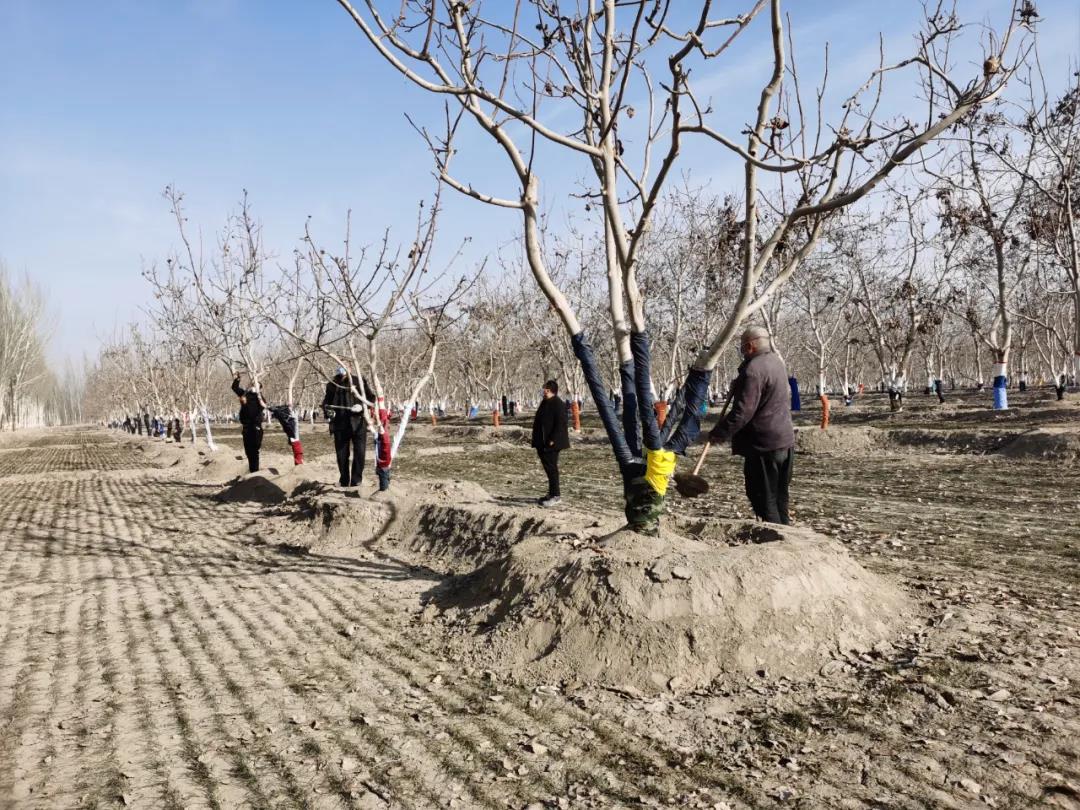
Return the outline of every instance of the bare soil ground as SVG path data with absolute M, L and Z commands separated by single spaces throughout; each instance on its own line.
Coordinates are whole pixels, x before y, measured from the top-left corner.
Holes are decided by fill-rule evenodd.
M 0 448 L 0 807 L 567 807 L 1080 807 L 1080 466 L 1068 460 L 1006 456 L 998 450 L 1032 427 L 1080 431 L 1080 406 L 1038 402 L 1032 393 L 1004 416 L 986 411 L 986 395 L 937 408 L 915 398 L 895 417 L 874 397 L 846 412 L 834 405 L 835 429 L 870 427 L 886 437 L 863 448 L 817 449 L 797 457 L 794 502 L 797 521 L 839 540 L 863 566 L 900 584 L 921 608 L 903 635 L 868 652 L 837 657 L 812 676 L 793 681 L 768 672 L 718 679 L 707 687 L 646 694 L 616 683 L 541 682 L 475 666 L 428 605 L 449 572 L 382 544 L 302 554 L 268 530 L 274 508 L 246 501 L 218 502 L 219 484 L 196 482 L 193 448 L 158 457 L 104 431 L 68 430 L 4 436 Z M 463 431 L 452 424 L 407 437 L 396 478 L 477 481 L 512 513 L 540 493 L 542 475 L 534 456 L 518 435 Z M 564 454 L 564 520 L 618 520 L 618 476 L 604 445 L 590 440 Z M 696 502 L 672 500 L 672 522 L 693 534 L 717 517 L 747 516 L 738 461 L 719 453 L 706 468 L 713 492 Z M 303 434 L 311 474 L 332 480 L 328 436 L 318 427 Z M 225 429 L 221 459 L 233 465 L 239 437 Z M 267 433 L 266 450 L 283 452 L 281 436 Z M 815 430 L 812 410 L 800 419 L 804 430 Z

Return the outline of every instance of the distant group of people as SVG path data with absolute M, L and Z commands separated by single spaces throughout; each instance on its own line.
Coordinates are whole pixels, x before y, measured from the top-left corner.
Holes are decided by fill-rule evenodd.
M 181 442 L 183 433 L 183 425 L 180 418 L 166 419 L 159 416 L 150 417 L 147 412 L 140 415 L 131 416 L 127 415 L 123 421 L 111 423 L 111 427 L 123 430 L 132 435 L 145 435 L 158 438 L 170 437 L 176 442 Z
M 731 443 L 733 453 L 743 457 L 745 491 L 756 515 L 767 522 L 789 523 L 789 488 L 793 471 L 795 436 L 791 416 L 790 383 L 783 362 L 773 350 L 770 334 L 762 327 L 751 327 L 742 334 L 739 347 L 744 359 L 729 390 L 730 408 L 707 435 L 711 443 Z M 381 407 L 367 381 L 341 365 L 327 383 L 321 407 L 333 438 L 340 487 L 355 488 L 362 484 L 370 419 L 378 419 L 384 428 L 388 427 L 389 411 Z M 543 384 L 542 395 L 532 421 L 531 442 L 547 480 L 547 491 L 537 502 L 546 508 L 561 503 L 560 454 L 570 448 L 569 423 L 571 404 L 560 397 L 557 380 L 549 379 Z M 258 472 L 265 424 L 270 416 L 281 424 L 298 465 L 304 463 L 296 416 L 289 405 L 269 405 L 256 381 L 244 388 L 238 371 L 232 381 L 231 390 L 237 396 L 243 446 L 250 473 Z M 181 441 L 183 426 L 179 419 L 167 420 L 144 413 L 114 425 L 132 434 L 167 437 Z M 376 431 L 376 466 L 381 490 L 389 484 L 391 453 L 389 429 Z M 518 404 L 504 396 L 495 406 L 510 416 L 517 414 Z M 611 391 L 612 403 L 620 406 L 622 397 Z

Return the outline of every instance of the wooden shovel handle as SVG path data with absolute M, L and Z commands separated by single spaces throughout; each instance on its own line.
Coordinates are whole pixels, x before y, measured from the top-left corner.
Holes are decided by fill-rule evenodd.
M 693 470 L 693 475 L 696 476 L 699 474 L 711 445 L 711 442 L 707 441 L 704 446 L 701 454 Z

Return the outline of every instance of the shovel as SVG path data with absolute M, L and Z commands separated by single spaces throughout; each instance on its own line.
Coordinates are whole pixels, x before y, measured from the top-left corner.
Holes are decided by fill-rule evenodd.
M 707 493 L 709 489 L 709 484 L 699 473 L 712 443 L 707 441 L 695 466 L 692 473 L 676 473 L 674 477 L 676 488 L 681 496 L 691 498 Z
M 692 473 L 675 473 L 674 482 L 677 490 L 682 497 L 693 498 L 705 494 L 709 491 L 709 483 L 699 474 L 712 443 L 707 440 L 701 454 L 694 468 Z M 726 399 L 719 419 L 723 420 L 731 400 L 731 392 Z

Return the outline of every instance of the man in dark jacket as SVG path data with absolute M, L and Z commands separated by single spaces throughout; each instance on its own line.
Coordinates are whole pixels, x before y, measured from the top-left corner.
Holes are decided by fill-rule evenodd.
M 732 406 L 726 418 L 719 421 L 709 434 L 710 442 L 719 443 L 731 439 L 733 453 L 744 457 L 744 477 L 746 492 L 756 515 L 766 522 L 788 524 L 789 486 L 792 474 L 795 439 L 790 412 L 790 390 L 787 373 L 782 361 L 772 349 L 771 338 L 763 327 L 750 327 L 742 334 L 740 347 L 744 360 L 740 367 L 732 392 Z
M 334 377 L 327 384 L 322 406 L 333 436 L 340 478 L 339 482 L 342 487 L 356 487 L 360 485 L 365 461 L 367 429 L 364 418 L 364 404 L 353 392 L 354 387 L 369 403 L 373 398 L 368 384 L 355 375 L 350 376 L 344 367 L 338 367 Z M 350 466 L 350 450 L 352 458 Z
M 570 448 L 566 410 L 566 405 L 558 396 L 558 385 L 553 379 L 544 383 L 543 398 L 535 414 L 532 430 L 532 447 L 536 449 L 542 466 L 548 478 L 548 492 L 546 497 L 539 499 L 540 505 L 547 507 L 559 503 L 561 499 L 558 463 L 560 451 Z
M 242 388 L 240 384 L 240 372 L 236 372 L 232 385 L 233 392 L 239 397 L 240 403 L 239 420 L 241 424 L 244 450 L 248 461 L 250 472 L 255 472 L 259 470 L 259 457 L 263 435 L 263 414 L 265 405 L 257 386 L 246 389 Z

